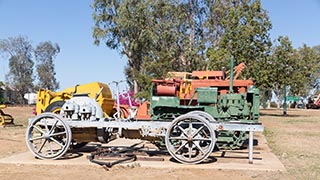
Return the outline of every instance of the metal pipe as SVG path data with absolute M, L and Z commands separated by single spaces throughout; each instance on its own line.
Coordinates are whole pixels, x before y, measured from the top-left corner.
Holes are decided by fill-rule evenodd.
M 222 67 L 222 80 L 225 80 L 226 78 L 226 72 L 225 67 Z
M 251 131 L 253 130 L 249 131 L 249 164 L 253 164 L 253 131 Z
M 230 59 L 230 77 L 229 90 L 229 94 L 233 93 L 233 83 L 234 73 L 233 75 L 234 71 L 233 73 L 234 65 L 234 60 L 233 55 Z
M 283 91 L 284 95 L 283 110 L 283 115 L 285 116 L 289 115 L 287 113 L 287 98 L 286 85 L 286 81 L 284 84 L 284 88 Z

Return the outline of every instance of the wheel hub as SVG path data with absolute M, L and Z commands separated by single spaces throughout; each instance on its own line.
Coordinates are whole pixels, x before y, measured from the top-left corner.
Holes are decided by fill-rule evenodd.
M 50 136 L 49 133 L 45 133 L 44 136 L 44 138 L 48 140 L 49 138 L 50 140 Z

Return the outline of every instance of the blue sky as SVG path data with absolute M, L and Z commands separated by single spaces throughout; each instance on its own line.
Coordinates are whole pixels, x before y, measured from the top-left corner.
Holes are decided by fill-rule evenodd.
M 56 66 L 57 78 L 62 89 L 76 85 L 96 81 L 108 83 L 114 80 L 124 80 L 123 70 L 126 63 L 126 58 L 119 55 L 117 51 L 109 49 L 105 45 L 96 46 L 93 44 L 92 31 L 93 24 L 91 4 L 94 0 L 19 0 L 0 0 L 0 39 L 4 39 L 20 35 L 27 36 L 34 46 L 40 42 L 49 40 L 60 45 L 61 50 L 56 59 Z M 263 8 L 267 10 L 273 25 L 270 38 L 274 39 L 281 35 L 288 35 L 295 48 L 300 47 L 304 43 L 310 46 L 320 45 L 320 0 L 277 0 L 262 0 Z M 0 56 L 0 81 L 4 81 L 4 76 L 8 71 L 8 60 L 4 57 Z

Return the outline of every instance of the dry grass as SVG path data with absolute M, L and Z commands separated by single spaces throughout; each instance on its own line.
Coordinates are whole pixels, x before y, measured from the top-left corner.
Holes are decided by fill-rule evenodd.
M 289 116 L 285 117 L 281 116 L 282 112 L 280 110 L 273 109 L 269 110 L 262 110 L 262 115 L 260 119 L 265 127 L 264 133 L 267 139 L 269 145 L 275 155 L 279 158 L 288 171 L 280 172 L 250 171 L 220 170 L 214 170 L 210 171 L 202 170 L 169 170 L 171 169 L 163 170 L 146 168 L 116 169 L 111 169 L 108 173 L 101 169 L 94 169 L 90 167 L 82 169 L 75 167 L 62 168 L 54 166 L 49 166 L 44 169 L 39 170 L 38 166 L 32 166 L 16 167 L 15 165 L 7 166 L 2 166 L 3 171 L 0 179 L 24 179 L 28 177 L 27 179 L 42 179 L 48 175 L 56 178 L 52 179 L 61 179 L 59 178 L 72 179 L 81 176 L 83 179 L 89 177 L 92 179 L 142 179 L 146 178 L 157 179 L 228 179 L 236 179 L 240 180 L 245 179 L 277 179 L 281 180 L 304 179 L 312 180 L 320 179 L 320 145 L 319 141 L 320 133 L 320 110 L 288 110 Z M 16 153 L 26 151 L 24 137 L 25 129 L 28 119 L 33 116 L 32 111 L 32 107 L 9 107 L 4 111 L 11 114 L 15 117 L 15 123 L 23 126 L 4 128 L 0 129 L 0 158 Z M 6 171 L 11 173 L 2 174 Z M 57 176 L 52 176 L 53 174 L 57 174 Z
M 15 124 L 18 125 L 23 126 L 21 127 L 26 127 L 28 123 L 28 120 L 29 118 L 34 116 L 33 112 L 35 107 L 33 106 L 14 106 L 12 107 L 8 107 L 3 110 L 5 113 L 13 115 Z
M 320 178 L 320 145 L 319 141 L 320 133 L 320 110 L 293 110 L 288 112 L 289 116 L 288 117 L 276 116 L 281 115 L 281 111 L 277 110 L 273 110 L 271 116 L 266 110 L 261 112 L 266 114 L 261 117 L 261 121 L 265 126 L 265 132 L 264 132 L 270 147 L 275 155 L 280 159 L 287 169 L 287 171 L 275 174 L 271 179 L 315 179 L 315 180 Z

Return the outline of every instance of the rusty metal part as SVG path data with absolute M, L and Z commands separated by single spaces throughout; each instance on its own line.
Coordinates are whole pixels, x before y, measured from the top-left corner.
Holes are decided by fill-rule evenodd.
M 126 163 L 136 161 L 164 161 L 164 157 L 156 157 L 155 158 L 154 153 L 143 150 L 144 147 L 134 147 L 135 145 L 128 147 L 118 147 L 114 146 L 110 147 L 101 147 L 97 149 L 97 150 L 93 152 L 87 157 L 90 161 L 90 162 L 98 164 L 104 166 L 111 167 L 117 164 Z

